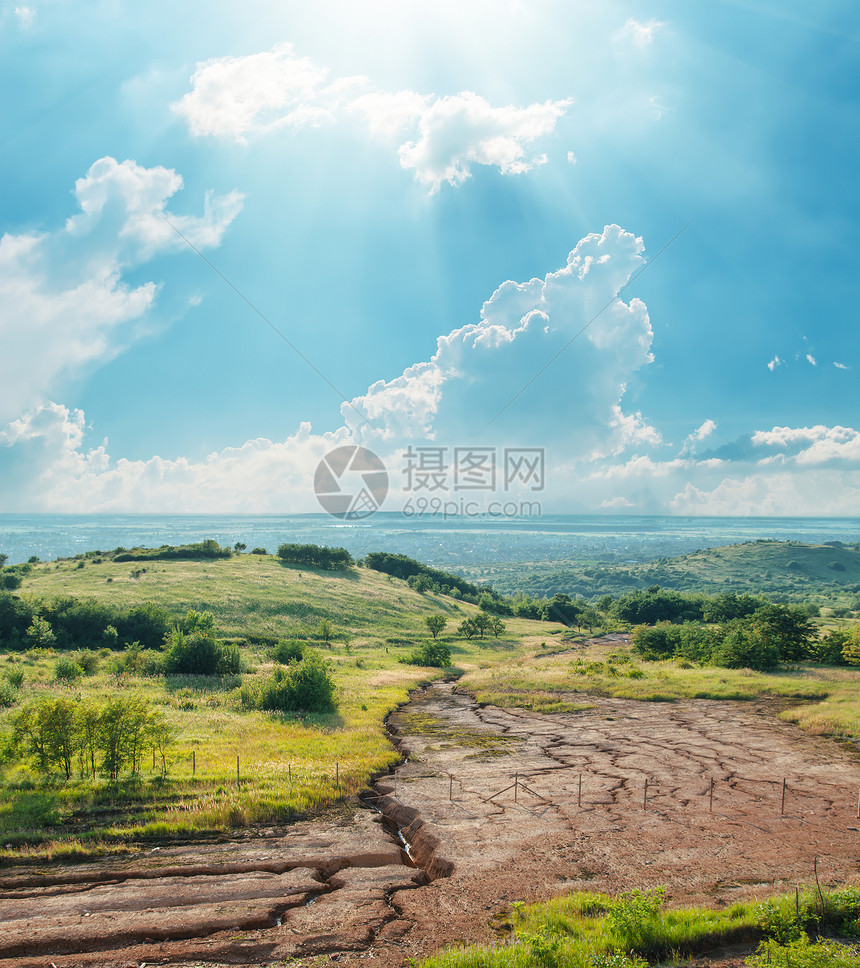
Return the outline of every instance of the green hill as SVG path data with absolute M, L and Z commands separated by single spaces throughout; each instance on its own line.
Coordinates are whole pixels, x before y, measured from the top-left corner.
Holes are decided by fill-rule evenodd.
M 831 542 L 824 545 L 811 545 L 790 541 L 760 540 L 753 542 L 697 551 L 674 558 L 662 558 L 650 563 L 623 565 L 566 562 L 523 573 L 528 566 L 519 566 L 519 571 L 500 569 L 491 577 L 497 589 L 508 594 L 525 593 L 538 597 L 548 597 L 560 591 L 575 597 L 591 598 L 608 594 L 616 596 L 633 589 L 643 589 L 655 584 L 667 589 L 712 594 L 730 591 L 765 595 L 773 600 L 796 602 L 802 601 L 860 610 L 860 546 Z

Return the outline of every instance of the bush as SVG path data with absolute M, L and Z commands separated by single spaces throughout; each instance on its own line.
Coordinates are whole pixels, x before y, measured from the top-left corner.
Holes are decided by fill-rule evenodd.
M 326 662 L 314 650 L 308 650 L 301 661 L 291 663 L 287 668 L 277 668 L 272 675 L 252 685 L 243 686 L 241 696 L 243 705 L 267 711 L 329 713 L 336 710 L 335 685 Z
M 25 677 L 24 671 L 20 669 L 12 669 L 5 672 L 4 676 L 5 680 L 15 689 L 19 689 L 23 684 Z
M 72 658 L 68 656 L 61 656 L 56 662 L 54 668 L 54 675 L 56 680 L 62 682 L 71 683 L 76 681 L 84 675 L 84 671 L 80 665 Z
M 304 656 L 304 647 L 301 642 L 294 640 L 281 640 L 273 648 L 271 654 L 274 661 L 285 665 L 293 662 L 297 662 L 302 660 Z
M 7 708 L 15 704 L 18 699 L 18 690 L 8 678 L 0 679 L 0 708 Z
M 90 650 L 82 650 L 75 655 L 75 660 L 82 670 L 85 675 L 89 676 L 93 675 L 98 671 L 99 663 L 99 656 L 97 652 Z
M 404 663 L 439 668 L 446 668 L 451 666 L 451 651 L 448 646 L 437 641 L 425 643 L 408 657 L 399 661 Z

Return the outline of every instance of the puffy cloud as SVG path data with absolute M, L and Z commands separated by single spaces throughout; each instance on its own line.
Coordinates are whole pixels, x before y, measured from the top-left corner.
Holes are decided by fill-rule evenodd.
M 813 465 L 837 462 L 860 462 L 860 432 L 853 429 L 839 426 L 831 427 L 819 425 L 812 427 L 793 428 L 785 427 L 776 427 L 769 431 L 756 432 L 751 439 L 754 445 L 776 451 L 778 456 L 783 459 L 792 459 L 798 465 Z
M 842 363 L 838 362 L 833 362 L 833 366 L 841 370 L 848 370 L 851 368 L 850 367 Z
M 439 338 L 432 359 L 412 366 L 394 380 L 378 382 L 353 402 L 375 425 L 360 427 L 350 406 L 342 406 L 343 419 L 370 444 L 430 439 L 449 443 L 474 442 L 482 436 L 511 443 L 540 445 L 550 441 L 591 452 L 599 446 L 617 452 L 634 443 L 659 444 L 661 435 L 639 414 L 625 415 L 620 404 L 630 375 L 651 361 L 652 330 L 646 307 L 638 299 L 626 304 L 615 296 L 642 262 L 643 241 L 617 226 L 607 226 L 602 233 L 587 236 L 571 251 L 565 266 L 541 279 L 503 283 L 482 308 L 480 322 L 465 325 Z
M 244 56 L 214 58 L 198 64 L 191 78 L 192 90 L 171 107 L 184 118 L 194 136 L 224 136 L 245 143 L 248 132 L 262 132 L 279 127 L 296 127 L 319 123 L 330 116 L 328 107 L 318 101 L 328 72 L 325 68 L 318 68 L 309 59 L 296 57 L 290 44 L 277 44 L 271 50 Z
M 509 106 L 495 109 L 483 98 L 471 92 L 439 98 L 420 116 L 418 140 L 400 146 L 400 161 L 403 168 L 415 170 L 417 178 L 435 193 L 444 181 L 455 186 L 467 180 L 474 164 L 498 167 L 502 174 L 520 174 L 545 163 L 547 156 L 540 154 L 526 158 L 526 149 L 539 138 L 553 131 L 558 120 L 566 111 L 571 101 L 549 101 L 524 108 Z
M 0 339 L 5 350 L 0 359 L 0 420 L 10 420 L 44 399 L 62 379 L 78 374 L 84 367 L 111 359 L 136 335 L 133 326 L 153 307 L 158 287 L 153 281 L 132 287 L 122 279 L 125 270 L 142 264 L 156 252 L 185 245 L 165 221 L 167 201 L 182 187 L 182 180 L 172 169 L 140 167 L 134 162 L 105 157 L 95 162 L 74 189 L 81 211 L 67 220 L 63 229 L 39 234 L 5 235 L 0 238 Z M 233 193 L 224 197 L 207 196 L 203 216 L 168 216 L 172 222 L 198 247 L 216 246 L 241 206 L 241 196 Z
M 388 139 L 415 136 L 398 147 L 401 167 L 415 172 L 415 178 L 435 193 L 443 183 L 458 185 L 467 179 L 474 165 L 496 166 L 502 174 L 521 174 L 545 163 L 546 154 L 531 151 L 535 141 L 551 133 L 571 102 L 567 100 L 539 102 L 522 108 L 513 106 L 495 107 L 471 91 L 440 97 L 410 91 L 390 92 L 369 89 L 369 82 L 362 76 L 328 80 L 328 70 L 296 55 L 290 44 L 277 44 L 269 51 L 242 56 L 226 56 L 199 63 L 191 79 L 191 90 L 171 107 L 184 118 L 194 136 L 220 136 L 246 143 L 249 137 L 281 128 L 298 128 L 346 117 L 361 120 L 373 136 Z
M 813 367 L 817 367 L 817 362 L 815 358 L 811 353 L 806 354 L 806 359 Z
M 773 359 L 767 364 L 768 369 L 772 372 L 779 366 L 783 364 L 783 360 L 776 354 Z
M 144 460 L 111 459 L 104 445 L 88 450 L 84 447 L 85 422 L 83 413 L 53 403 L 32 410 L 0 432 L 0 499 L 6 509 L 66 512 L 109 511 L 172 512 L 198 510 L 202 512 L 253 513 L 320 510 L 313 497 L 313 473 L 323 454 L 347 440 L 345 431 L 323 435 L 313 435 L 309 424 L 302 424 L 297 432 L 279 444 L 261 438 L 211 454 L 204 461 L 165 460 L 157 456 Z

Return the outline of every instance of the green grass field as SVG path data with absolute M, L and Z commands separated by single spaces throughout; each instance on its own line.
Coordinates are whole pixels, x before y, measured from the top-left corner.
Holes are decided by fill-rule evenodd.
M 0 713 L 0 729 L 6 733 L 15 710 L 47 693 L 100 698 L 137 693 L 163 712 L 174 731 L 165 778 L 159 761 L 147 758 L 139 777 L 113 784 L 104 779 L 41 780 L 30 766 L 7 758 L 0 785 L 0 833 L 3 843 L 62 852 L 64 841 L 89 842 L 92 850 L 110 849 L 112 844 L 149 836 L 167 836 L 260 823 L 278 823 L 331 806 L 366 787 L 371 777 L 398 760 L 383 725 L 386 714 L 407 700 L 409 691 L 444 672 L 399 662 L 430 637 L 423 620 L 430 614 L 444 614 L 449 624 L 442 636 L 451 649 L 454 666 L 448 674 L 497 665 L 534 648 L 539 638 L 562 628 L 511 618 L 501 639 L 461 640 L 454 635 L 457 624 L 477 611 L 474 607 L 443 596 L 416 593 L 406 583 L 366 569 L 324 573 L 284 566 L 273 556 L 244 555 L 210 562 L 153 562 L 140 577 L 131 576 L 140 565 L 105 561 L 99 564 L 64 562 L 36 565 L 20 592 L 39 598 L 67 595 L 90 597 L 128 607 L 147 601 L 163 605 L 179 620 L 189 608 L 213 611 L 221 634 L 238 640 L 256 636 L 301 639 L 319 649 L 329 662 L 337 687 L 338 708 L 335 714 L 297 716 L 248 710 L 240 703 L 240 682 L 274 668 L 264 645 L 242 645 L 245 672 L 240 677 L 118 676 L 111 672 L 111 656 L 103 649 L 98 672 L 67 686 L 54 682 L 54 650 L 0 654 L 0 676 L 17 669 L 25 675 L 16 704 Z M 334 626 L 330 645 L 316 641 L 315 628 L 323 617 Z

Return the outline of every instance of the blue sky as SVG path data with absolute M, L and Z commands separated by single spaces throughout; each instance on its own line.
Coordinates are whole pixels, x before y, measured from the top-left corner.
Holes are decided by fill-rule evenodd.
M 375 0 L 292 4 L 61 2 L 0 3 L 4 201 L 0 213 L 0 497 L 5 511 L 317 511 L 312 476 L 321 457 L 338 444 L 364 444 L 382 457 L 392 476 L 391 510 L 402 500 L 406 448 L 545 447 L 544 510 L 720 514 L 859 514 L 860 508 L 857 149 L 860 138 L 860 16 L 854 3 L 748 0 L 622 2 Z

